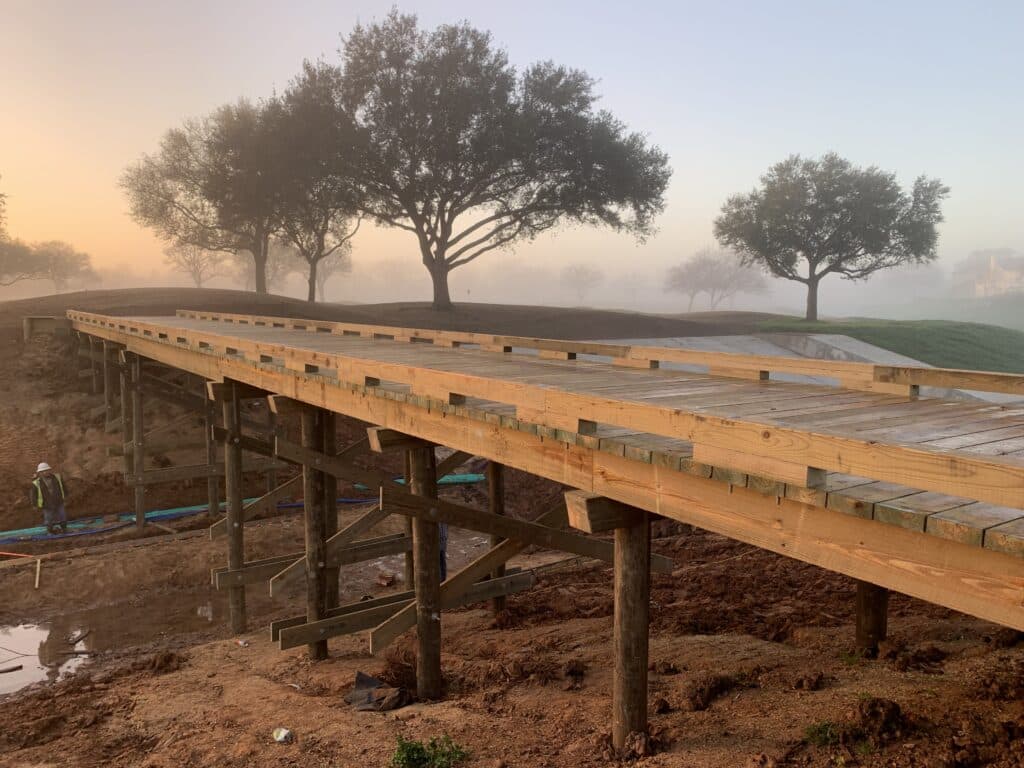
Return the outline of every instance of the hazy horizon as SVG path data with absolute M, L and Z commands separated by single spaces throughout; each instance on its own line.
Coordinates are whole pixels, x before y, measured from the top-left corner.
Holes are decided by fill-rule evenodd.
M 668 152 L 674 174 L 657 234 L 644 245 L 602 229 L 567 229 L 518 246 L 514 256 L 491 255 L 452 274 L 454 300 L 472 298 L 475 285 L 501 263 L 554 270 L 572 262 L 592 261 L 610 274 L 636 270 L 646 282 L 657 283 L 666 268 L 713 242 L 711 223 L 727 195 L 751 189 L 768 166 L 793 153 L 815 156 L 833 150 L 858 164 L 879 166 L 909 185 L 918 174 L 940 177 L 952 190 L 940 230 L 940 268 L 946 270 L 972 250 L 990 247 L 1024 248 L 1017 182 L 1024 170 L 1017 134 L 1024 109 L 1012 95 L 1019 91 L 1015 49 L 1024 8 L 1006 3 L 988 5 L 986 15 L 954 4 L 788 4 L 782 9 L 747 3 L 718 9 L 701 4 L 632 4 L 628 14 L 583 3 L 517 3 L 514 9 L 464 2 L 440 3 L 402 3 L 399 10 L 418 13 L 424 27 L 463 19 L 490 32 L 518 67 L 543 58 L 584 69 L 600 81 L 601 105 Z M 8 194 L 8 230 L 25 241 L 63 239 L 89 254 L 101 270 L 128 264 L 136 273 L 163 272 L 161 241 L 131 220 L 116 181 L 124 168 L 145 152 L 153 152 L 165 130 L 239 97 L 260 98 L 284 87 L 307 57 L 337 61 L 340 39 L 357 21 L 383 18 L 391 2 L 352 2 L 342 7 L 324 2 L 221 4 L 211 9 L 192 1 L 159 8 L 119 2 L 73 4 L 7 1 L 0 43 L 9 55 L 0 94 L 5 116 L 0 123 L 0 190 Z M 410 233 L 370 227 L 355 240 L 356 274 L 398 260 L 421 272 L 424 300 L 428 281 Z M 799 306 L 800 286 L 774 284 L 789 306 Z M 846 293 L 828 284 L 825 292 Z

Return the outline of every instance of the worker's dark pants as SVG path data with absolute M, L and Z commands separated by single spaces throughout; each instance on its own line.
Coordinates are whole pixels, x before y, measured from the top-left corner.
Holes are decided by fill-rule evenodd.
M 64 505 L 62 503 L 55 508 L 43 507 L 44 524 L 48 529 L 57 525 L 66 526 L 66 513 Z

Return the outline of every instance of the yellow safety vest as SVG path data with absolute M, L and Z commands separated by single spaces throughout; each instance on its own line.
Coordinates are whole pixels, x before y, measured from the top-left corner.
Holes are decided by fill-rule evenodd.
M 35 487 L 37 495 L 37 507 L 42 509 L 44 505 L 44 496 L 41 485 L 41 478 L 37 477 L 32 481 L 32 485 Z M 63 482 L 60 473 L 54 473 L 54 477 L 56 477 L 60 491 L 61 500 L 63 501 L 65 497 Z

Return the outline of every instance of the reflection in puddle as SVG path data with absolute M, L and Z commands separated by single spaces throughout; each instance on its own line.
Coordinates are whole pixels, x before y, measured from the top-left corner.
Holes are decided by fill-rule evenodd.
M 183 594 L 178 593 L 161 600 L 150 600 L 140 606 L 122 604 L 66 614 L 44 623 L 0 627 L 0 670 L 21 665 L 21 669 L 0 674 L 0 695 L 10 693 L 36 682 L 54 682 L 71 673 L 87 661 L 91 653 L 139 645 L 171 635 L 206 629 L 223 621 L 223 598 L 215 593 Z
M 28 625 L 0 628 L 0 671 L 21 665 L 21 669 L 0 674 L 0 694 L 12 692 L 32 683 L 43 680 L 53 682 L 80 666 L 86 660 L 83 654 L 89 651 L 86 645 L 88 636 L 75 643 L 79 634 L 74 632 L 61 637 L 44 626 Z

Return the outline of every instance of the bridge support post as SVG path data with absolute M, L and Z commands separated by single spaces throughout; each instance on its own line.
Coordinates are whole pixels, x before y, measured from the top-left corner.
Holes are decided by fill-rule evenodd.
M 145 457 L 142 376 L 142 361 L 138 354 L 130 354 L 131 396 L 131 414 L 132 472 L 136 480 L 133 490 L 133 502 L 137 529 L 142 530 L 145 526 L 145 501 L 146 487 L 142 481 L 145 470 Z
M 410 551 L 405 554 L 403 575 L 407 590 L 413 590 L 415 586 L 415 551 Z M 404 452 L 404 479 L 406 488 L 411 488 L 412 477 L 410 465 L 410 451 Z M 406 536 L 413 537 L 413 522 L 411 518 L 406 518 L 403 522 L 404 532 Z
M 130 353 L 122 351 L 119 356 L 120 364 L 119 381 L 121 421 L 121 440 L 123 447 L 124 471 L 125 475 L 131 475 L 134 469 L 132 458 L 131 442 L 133 433 L 131 425 L 132 417 L 131 388 Z
M 97 339 L 91 335 L 88 337 L 91 374 L 91 394 L 100 394 L 101 374 L 101 365 L 98 359 L 98 349 L 101 349 Z
M 337 512 L 338 480 L 333 474 L 323 473 L 324 536 L 326 541 L 338 533 L 338 516 Z M 334 456 L 338 453 L 337 440 L 337 418 L 334 412 L 322 409 L 323 423 L 323 436 L 321 452 L 326 456 Z M 329 609 L 339 606 L 339 587 L 340 567 L 334 566 L 325 569 L 326 588 L 325 593 L 325 608 Z
M 223 420 L 227 436 L 224 445 L 225 488 L 228 548 L 228 568 L 241 569 L 244 565 L 244 532 L 242 474 L 242 449 L 238 439 L 241 429 L 239 401 L 236 385 L 232 382 L 228 382 L 218 389 L 223 395 L 222 399 Z M 247 627 L 245 593 L 245 586 L 233 586 L 228 589 L 229 615 L 231 630 L 235 633 L 244 633 Z
M 268 407 L 267 410 L 267 417 L 268 439 L 272 442 L 278 436 L 277 423 L 277 414 L 269 406 L 269 400 L 267 400 Z M 278 486 L 277 475 L 275 468 L 269 468 L 266 473 L 266 490 L 268 493 Z
M 314 622 L 325 618 L 327 606 L 326 529 L 325 490 L 324 473 L 310 465 L 302 464 L 305 526 L 306 573 L 307 594 L 306 607 L 306 622 Z M 325 413 L 322 409 L 311 406 L 304 406 L 301 411 L 301 441 L 303 447 L 319 452 L 324 445 Z M 316 660 L 326 659 L 328 655 L 327 640 L 323 639 L 308 644 L 309 658 Z
M 413 542 L 415 570 L 415 591 L 417 610 L 417 636 L 418 646 L 416 672 L 417 678 L 417 693 L 420 700 L 438 700 L 442 694 L 441 648 L 440 551 L 440 531 L 437 523 L 417 516 L 413 522 Z M 433 445 L 424 444 L 408 450 L 411 494 L 437 499 L 436 459 Z
M 104 340 L 102 343 L 102 378 L 105 412 L 105 423 L 111 422 L 114 418 L 115 399 L 114 386 L 114 369 L 112 357 L 115 352 L 115 349 L 112 343 Z
M 647 733 L 648 641 L 650 588 L 650 521 L 648 513 L 637 509 L 635 518 L 630 525 L 614 528 L 614 631 L 613 718 L 613 743 L 616 748 L 623 748 L 630 734 L 634 732 Z
M 888 589 L 858 579 L 856 595 L 856 624 L 855 641 L 857 651 L 870 658 L 877 656 L 879 643 L 887 638 L 887 618 L 889 593 Z
M 217 461 L 217 442 L 214 438 L 214 429 L 217 424 L 216 411 L 216 403 L 210 399 L 204 390 L 204 395 L 207 399 L 205 406 L 203 427 L 205 431 L 206 455 L 206 461 L 208 465 L 215 465 Z M 219 516 L 220 504 L 220 486 L 219 477 L 215 474 L 211 474 L 207 479 L 207 489 L 208 517 L 212 520 Z
M 486 474 L 488 486 L 488 511 L 492 514 L 505 515 L 504 465 L 490 460 L 487 465 Z M 494 598 L 492 602 L 492 610 L 495 616 L 506 609 L 506 597 L 502 595 Z M 500 564 L 491 574 L 491 578 L 502 578 L 505 574 L 505 564 Z M 503 537 L 492 534 L 490 538 L 490 547 L 494 548 L 504 541 Z

